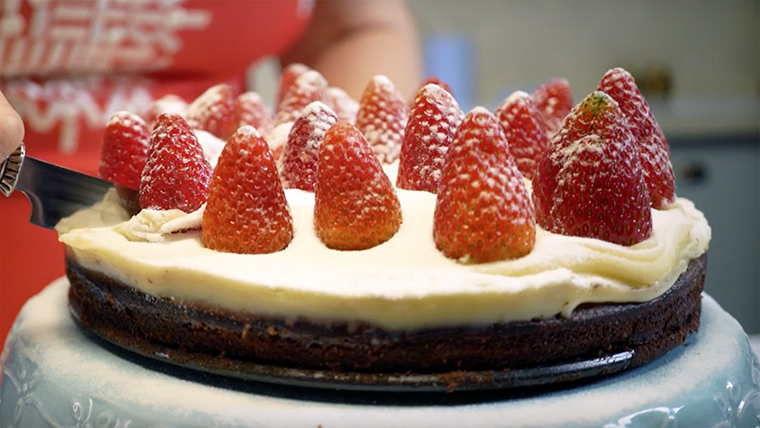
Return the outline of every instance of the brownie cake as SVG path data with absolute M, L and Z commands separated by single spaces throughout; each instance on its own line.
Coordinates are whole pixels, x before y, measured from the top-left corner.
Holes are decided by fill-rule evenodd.
M 578 307 L 571 316 L 479 326 L 447 327 L 406 331 L 387 330 L 365 322 L 321 322 L 303 318 L 291 320 L 236 311 L 190 302 L 178 304 L 169 299 L 158 299 L 101 273 L 82 268 L 71 257 L 67 261 L 71 307 L 80 324 L 107 339 L 150 355 L 161 353 L 180 363 L 190 362 L 212 370 L 245 370 L 245 365 L 260 364 L 283 367 L 377 373 L 443 373 L 461 370 L 476 371 L 529 368 L 608 356 L 633 350 L 632 367 L 638 366 L 682 344 L 688 335 L 698 330 L 705 271 L 705 256 L 692 260 L 687 270 L 667 292 L 647 303 L 585 304 Z
M 107 131 L 101 175 L 119 185 L 137 190 L 142 210 L 136 214 L 116 209 L 111 199 L 62 221 L 58 228 L 66 253 L 72 313 L 84 328 L 129 348 L 212 369 L 240 371 L 253 364 L 295 368 L 372 373 L 441 373 L 529 368 L 632 352 L 631 366 L 641 365 L 679 345 L 698 328 L 710 230 L 704 216 L 686 199 L 676 197 L 668 150 L 663 136 L 629 74 L 615 68 L 606 73 L 597 90 L 573 107 L 566 81 L 551 81 L 532 94 L 513 93 L 492 113 L 479 106 L 464 115 L 442 84 L 425 84 L 410 107 L 382 75 L 372 79 L 356 110 L 346 98 L 337 103 L 316 71 L 303 69 L 277 108 L 294 110 L 274 115 L 274 130 L 265 136 L 243 118 L 233 96 L 221 87 L 212 88 L 182 114 L 164 113 L 148 122 L 127 112 L 116 115 Z M 295 118 L 279 124 L 277 118 Z

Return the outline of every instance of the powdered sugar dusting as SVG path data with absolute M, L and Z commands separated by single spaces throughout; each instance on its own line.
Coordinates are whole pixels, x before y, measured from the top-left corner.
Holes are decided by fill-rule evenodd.
M 564 118 L 571 110 L 573 106 L 572 96 L 569 83 L 566 79 L 558 78 L 550 81 L 542 85 L 533 92 L 532 97 L 541 116 L 546 130 L 547 135 L 551 138 L 559 129 Z
M 212 174 L 212 169 L 194 132 L 179 115 L 163 113 L 151 135 L 151 142 L 145 167 L 142 172 L 139 190 L 140 204 L 141 208 L 172 209 L 176 208 L 186 212 L 196 211 L 205 201 L 207 188 Z
M 171 95 L 166 95 L 154 101 L 153 103 L 160 111 L 160 113 L 173 113 L 181 115 L 185 114 L 188 108 L 188 104 L 185 100 L 180 97 L 176 95 L 170 94 Z
M 415 97 L 404 134 L 401 150 L 397 186 L 406 189 L 427 191 L 433 193 L 437 191 L 443 166 L 449 146 L 456 130 L 461 122 L 464 115 L 453 96 L 436 84 L 427 84 L 419 91 Z
M 345 91 L 337 87 L 331 87 L 327 89 L 327 94 L 329 102 L 339 119 L 339 120 L 348 122 L 354 124 L 356 120 L 356 116 L 359 109 L 359 103 L 348 95 Z
M 236 99 L 233 93 L 232 87 L 228 84 L 222 83 L 209 88 L 189 105 L 186 113 L 187 121 L 193 129 L 203 129 L 223 139 L 227 139 L 235 130 L 238 124 L 236 106 Z
M 597 89 L 605 92 L 619 103 L 620 108 L 627 119 L 629 128 L 640 149 L 641 161 L 645 178 L 653 206 L 658 209 L 668 207 L 675 199 L 675 182 L 667 144 L 660 128 L 651 112 L 648 104 L 636 86 L 633 76 L 625 70 L 620 68 L 616 68 L 608 71 L 599 84 Z
M 279 107 L 283 98 L 298 77 L 311 69 L 307 66 L 300 63 L 291 63 L 282 69 L 275 102 L 275 107 Z
M 565 181 L 569 176 L 574 175 L 574 171 L 579 168 L 598 170 L 603 159 L 605 148 L 607 142 L 598 135 L 593 134 L 582 137 L 571 144 L 562 147 L 551 155 L 553 159 L 561 160 L 560 164 L 560 170 L 557 176 L 557 187 L 561 187 L 565 185 Z M 561 203 L 561 199 L 557 199 L 556 202 Z
M 237 98 L 237 110 L 239 118 L 238 126 L 249 125 L 254 127 L 264 135 L 271 130 L 273 125 L 273 120 L 270 109 L 264 102 L 262 98 L 257 92 L 249 91 L 240 94 Z
M 503 129 L 508 142 L 510 151 L 514 157 L 518 168 L 523 176 L 529 179 L 533 178 L 538 162 L 543 156 L 549 142 L 541 115 L 530 95 L 522 91 L 515 91 L 506 98 L 494 112 Z
M 500 126 L 495 117 L 485 109 L 476 107 L 467 114 L 460 125 L 445 163 L 436 202 L 434 222 L 434 237 L 437 246 L 447 257 L 466 262 L 484 263 L 522 257 L 531 252 L 534 245 L 536 232 L 531 199 L 509 150 Z
M 251 91 L 247 91 L 242 93 L 238 96 L 238 100 L 247 102 L 253 104 L 264 104 L 262 97 L 257 92 Z
M 511 105 L 523 105 L 528 101 L 526 100 L 531 100 L 531 96 L 525 92 L 520 90 L 518 90 L 511 93 L 503 102 L 504 104 Z
M 326 131 L 339 121 L 335 112 L 322 102 L 314 102 L 306 107 L 302 113 L 302 117 L 311 124 L 312 128 L 306 140 L 306 150 L 312 153 L 316 153 Z
M 405 100 L 392 83 L 386 76 L 378 75 L 371 80 L 362 97 L 356 119 L 356 126 L 364 135 L 376 155 L 382 162 L 391 163 L 397 159 L 400 153 L 401 142 L 408 119 L 409 109 Z
M 562 128 L 552 141 L 551 148 L 539 167 L 539 176 L 535 181 L 534 197 L 539 225 L 555 233 L 601 239 L 621 245 L 631 245 L 648 238 L 651 228 L 651 216 L 649 212 L 649 197 L 640 168 L 638 149 L 618 104 L 606 93 L 597 91 L 585 98 L 567 117 Z
M 103 133 L 103 142 L 98 170 L 99 177 L 128 188 L 135 189 L 139 188 L 140 176 L 145 165 L 150 142 L 150 134 L 147 126 L 143 119 L 132 113 L 124 111 L 119 111 L 110 116 Z
M 294 83 L 285 94 L 279 105 L 274 120 L 275 126 L 287 122 L 292 122 L 297 118 L 303 108 L 312 102 L 325 100 L 328 86 L 327 82 L 321 74 L 314 70 L 308 70 L 299 76 Z
M 287 247 L 293 236 L 292 221 L 282 187 L 277 176 L 277 170 L 267 144 L 254 127 L 247 125 L 239 128 L 229 139 L 209 187 L 209 195 L 207 205 L 202 216 L 201 238 L 204 246 L 212 250 L 242 254 L 265 254 L 280 251 Z
M 319 148 L 327 130 L 338 122 L 338 118 L 334 111 L 322 102 L 316 101 L 305 107 L 291 129 L 279 164 L 280 178 L 285 188 L 298 188 L 308 191 L 313 191 L 316 174 L 317 163 Z
M 245 125 L 238 128 L 237 133 L 247 138 L 261 138 L 261 134 L 260 133 L 255 127 L 249 125 Z
M 189 105 L 187 109 L 186 115 L 188 123 L 194 128 L 198 128 L 211 119 L 221 114 L 220 107 L 225 100 L 227 91 L 230 87 L 225 84 L 219 84 L 209 88 Z
M 111 116 L 106 124 L 106 127 L 117 125 L 126 128 L 132 128 L 135 126 L 146 126 L 145 121 L 140 117 L 130 112 L 124 111 L 118 111 Z
M 183 117 L 186 117 L 188 106 L 187 102 L 177 95 L 169 94 L 153 101 L 151 103 L 143 116 L 150 130 L 152 130 L 158 117 L 163 113 L 168 113 L 177 114 Z
M 480 115 L 487 114 L 491 114 L 489 110 L 486 108 L 482 106 L 476 106 L 472 108 L 468 114 L 476 115 L 478 116 L 477 120 L 481 121 L 488 120 Z
M 349 123 L 341 122 L 332 127 L 326 134 L 320 148 L 314 190 L 314 228 L 317 235 L 327 248 L 345 251 L 363 251 L 381 244 L 392 238 L 398 230 L 402 222 L 402 215 L 397 194 L 389 178 L 384 172 L 380 163 L 358 129 Z
M 381 90 L 391 92 L 395 90 L 395 86 L 387 76 L 383 75 L 375 75 L 372 80 Z

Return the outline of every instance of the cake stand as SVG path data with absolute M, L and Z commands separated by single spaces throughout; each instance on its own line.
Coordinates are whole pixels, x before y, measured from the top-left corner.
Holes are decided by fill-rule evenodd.
M 711 298 L 704 294 L 701 328 L 685 345 L 648 364 L 610 376 L 546 387 L 488 391 L 444 393 L 379 393 L 284 386 L 224 377 L 181 368 L 131 354 L 90 337 L 75 325 L 67 305 L 68 281 L 60 278 L 27 303 L 19 315 L 2 352 L 0 386 L 0 426 L 57 427 L 99 427 L 122 428 L 145 426 L 177 427 L 202 426 L 271 427 L 484 427 L 529 426 L 544 427 L 587 426 L 611 427 L 760 426 L 760 365 L 741 326 Z

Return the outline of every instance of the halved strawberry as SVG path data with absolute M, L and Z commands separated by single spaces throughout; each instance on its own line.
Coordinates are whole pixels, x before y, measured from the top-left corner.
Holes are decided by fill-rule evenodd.
M 464 115 L 453 96 L 441 87 L 435 84 L 428 84 L 419 91 L 415 98 L 404 134 L 401 150 L 396 186 L 400 188 L 411 190 L 418 190 L 436 193 L 437 191 L 446 155 L 455 132 Z
M 303 111 L 301 115 L 294 123 L 289 134 L 280 163 L 280 178 L 284 188 L 297 188 L 313 193 L 316 176 L 317 162 L 319 147 L 326 131 L 338 122 L 338 117 L 328 106 L 321 102 L 317 101 L 308 105 Z
M 192 129 L 198 129 L 206 131 L 224 140 L 234 133 L 238 126 L 236 107 L 237 100 L 230 85 L 224 83 L 213 86 L 208 89 L 189 105 L 186 114 L 186 118 L 188 123 Z
M 103 144 L 101 150 L 99 169 L 99 176 L 106 180 L 136 191 L 140 185 L 140 178 L 146 163 L 148 149 L 150 142 L 150 135 L 146 123 L 137 115 L 125 111 L 121 111 L 112 115 L 105 127 Z
M 258 93 L 251 91 L 247 91 L 238 96 L 236 102 L 236 117 L 238 121 L 237 127 L 248 125 L 257 129 L 262 135 L 268 133 L 272 128 L 272 123 L 273 119 L 270 110 Z
M 495 114 L 501 125 L 509 144 L 510 152 L 514 156 L 518 169 L 525 178 L 532 180 L 538 163 L 542 157 L 549 143 L 541 116 L 530 95 L 522 91 L 515 91 L 502 102 L 500 106 L 496 109 Z
M 398 230 L 402 221 L 400 202 L 391 183 L 364 137 L 354 126 L 346 122 L 341 122 L 329 129 L 325 134 L 319 153 L 315 191 L 314 224 L 317 235 L 328 248 L 339 250 L 363 250 L 379 245 L 393 237 Z
M 247 254 L 262 254 L 280 251 L 288 246 L 293 237 L 293 224 L 284 191 L 278 178 L 274 161 L 266 142 L 258 131 L 250 126 L 241 126 L 228 141 L 221 154 L 209 186 L 208 201 L 203 213 L 201 238 L 203 243 L 207 248 L 218 251 Z
M 437 248 L 447 257 L 465 262 L 484 263 L 522 257 L 531 252 L 534 246 L 536 232 L 532 205 L 529 194 L 512 157 L 501 127 L 495 117 L 483 107 L 476 107 L 465 116 L 456 133 L 444 166 L 435 206 L 433 235 Z
M 639 161 L 639 150 L 618 103 L 605 93 L 597 91 L 586 97 L 567 117 L 540 163 L 533 184 L 533 196 L 538 224 L 548 231 L 563 235 L 593 238 L 627 246 L 639 243 L 650 236 L 652 224 L 649 196 Z
M 640 92 L 632 75 L 622 68 L 614 68 L 605 73 L 598 86 L 597 90 L 605 92 L 617 102 L 627 119 L 632 133 L 640 148 L 641 156 L 641 163 L 651 200 L 651 205 L 656 209 L 663 209 L 675 202 L 675 181 L 668 146 L 663 134 L 646 101 Z
M 280 78 L 280 80 L 276 97 L 275 107 L 279 106 L 284 96 L 299 77 L 303 74 L 312 69 L 304 64 L 294 63 L 283 68 Z
M 560 127 L 563 120 L 572 109 L 574 105 L 571 89 L 569 83 L 566 79 L 557 78 L 549 81 L 540 86 L 533 92 L 532 96 L 538 109 L 542 116 L 546 129 L 547 135 L 551 138 L 557 131 Z
M 450 85 L 438 77 L 436 76 L 429 76 L 424 80 L 420 86 L 420 90 L 424 87 L 429 84 L 434 84 L 439 86 L 447 92 L 453 96 L 454 95 Z
M 358 102 L 349 96 L 346 92 L 339 88 L 335 87 L 328 88 L 326 93 L 328 102 L 326 104 L 331 107 L 336 114 L 339 120 L 348 122 L 355 123 L 356 117 L 359 107 Z
M 185 117 L 188 107 L 187 102 L 182 98 L 176 95 L 170 94 L 162 97 L 151 102 L 143 117 L 150 132 L 152 130 L 159 116 L 163 113 L 175 113 Z
M 159 117 L 151 136 L 146 165 L 142 172 L 139 190 L 140 207 L 161 210 L 178 209 L 188 213 L 198 210 L 206 201 L 206 194 L 212 171 L 210 164 L 204 157 L 203 150 L 191 128 L 180 115 L 165 112 Z
M 327 82 L 321 74 L 314 70 L 309 70 L 299 76 L 284 95 L 282 100 L 279 104 L 275 116 L 274 125 L 277 126 L 283 123 L 295 121 L 305 106 L 315 101 L 326 101 Z
M 379 75 L 372 78 L 365 90 L 360 101 L 356 119 L 356 127 L 362 132 L 378 158 L 385 163 L 393 163 L 399 156 L 401 143 L 408 118 L 409 107 L 401 94 L 387 77 Z

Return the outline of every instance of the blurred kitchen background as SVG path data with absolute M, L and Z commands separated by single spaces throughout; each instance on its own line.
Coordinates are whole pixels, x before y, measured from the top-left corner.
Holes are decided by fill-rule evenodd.
M 753 335 L 760 335 L 760 1 L 696 1 L 508 0 L 408 0 L 421 32 L 427 75 L 436 75 L 448 82 L 465 112 L 477 104 L 493 110 L 511 92 L 518 89 L 529 91 L 554 76 L 569 79 L 576 103 L 593 90 L 606 70 L 620 65 L 634 74 L 668 140 L 677 182 L 677 195 L 691 199 L 705 214 L 714 232 L 708 255 L 707 291 Z M 261 91 L 265 99 L 275 95 Z

